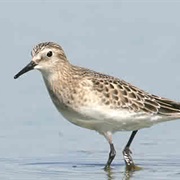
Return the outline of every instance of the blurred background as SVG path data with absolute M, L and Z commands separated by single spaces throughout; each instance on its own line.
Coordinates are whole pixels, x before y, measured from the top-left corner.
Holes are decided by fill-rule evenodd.
M 152 1 L 148 0 L 140 1 L 47 1 L 0 1 L 0 36 L 1 42 L 0 46 L 1 58 L 0 75 L 1 79 L 0 108 L 0 179 L 80 179 L 117 179 L 124 178 L 124 163 L 121 152 L 129 138 L 131 132 L 121 132 L 114 135 L 114 141 L 117 152 L 117 156 L 114 162 L 111 174 L 107 174 L 102 169 L 108 157 L 109 146 L 105 139 L 95 132 L 72 125 L 59 114 L 53 105 L 46 90 L 40 72 L 32 71 L 14 81 L 13 76 L 31 60 L 30 51 L 38 43 L 46 41 L 53 41 L 59 43 L 64 49 L 69 60 L 74 64 L 86 67 L 121 78 L 151 93 L 180 101 L 180 27 L 180 1 Z M 180 138 L 179 133 L 180 121 L 173 121 L 142 130 L 136 136 L 131 149 L 136 163 L 145 168 L 133 174 L 132 179 L 179 179 L 180 151 Z

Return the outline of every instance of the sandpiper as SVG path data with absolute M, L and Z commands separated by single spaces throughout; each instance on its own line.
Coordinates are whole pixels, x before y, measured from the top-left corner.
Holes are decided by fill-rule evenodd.
M 130 146 L 135 136 L 139 129 L 146 128 L 158 123 L 178 119 L 180 118 L 180 103 L 148 93 L 120 79 L 84 68 L 73 65 L 69 62 L 61 46 L 53 42 L 45 42 L 39 44 L 34 47 L 31 53 L 32 57 L 32 61 L 13 77 L 16 78 L 27 72 L 34 69 L 38 69 L 42 75 L 48 91 L 51 98 L 58 111 L 69 121 L 74 124 L 82 127 L 97 131 L 105 137 L 109 143 L 110 149 L 108 160 L 105 166 L 105 170 L 109 168 L 116 154 L 112 139 L 112 134 L 118 131 L 133 131 L 123 151 L 124 160 L 128 170 L 133 170 L 136 168 L 131 155 Z

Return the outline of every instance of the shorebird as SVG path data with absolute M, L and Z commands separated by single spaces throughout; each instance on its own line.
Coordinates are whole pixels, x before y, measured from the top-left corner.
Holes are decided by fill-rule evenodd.
M 116 153 L 112 138 L 112 134 L 118 131 L 133 131 L 123 151 L 123 155 L 126 166 L 128 170 L 134 170 L 136 167 L 133 161 L 130 149 L 130 146 L 138 130 L 149 127 L 155 124 L 162 122 L 178 119 L 180 118 L 180 103 L 175 101 L 157 96 L 144 91 L 118 78 L 104 74 L 85 68 L 72 65 L 68 60 L 61 46 L 53 42 L 46 42 L 38 44 L 34 47 L 31 53 L 32 57 L 32 61 L 13 77 L 16 78 L 27 72 L 34 69 L 38 69 L 41 73 L 48 91 L 51 98 L 58 111 L 70 122 L 78 126 L 96 131 L 104 136 L 107 140 L 110 146 L 109 156 L 104 169 L 109 169 L 112 162 L 116 154 Z

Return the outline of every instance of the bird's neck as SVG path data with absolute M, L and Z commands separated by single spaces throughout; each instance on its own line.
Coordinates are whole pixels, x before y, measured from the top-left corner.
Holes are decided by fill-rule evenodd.
M 59 63 L 52 68 L 46 70 L 46 69 L 42 71 L 41 72 L 44 79 L 44 80 L 49 82 L 49 83 L 58 81 L 59 82 L 63 81 L 67 81 L 67 79 L 71 79 L 72 75 L 71 75 L 73 70 L 72 68 L 73 66 L 68 62 L 62 62 L 64 63 Z
M 47 74 L 42 73 L 44 81 L 50 96 L 53 102 L 58 109 L 59 110 L 65 108 L 66 104 L 70 101 L 69 100 L 73 87 L 72 85 L 74 80 L 73 77 L 73 69 L 70 68 L 72 68 L 71 66 L 73 65 L 64 65 L 60 67 L 57 67 L 54 71 Z

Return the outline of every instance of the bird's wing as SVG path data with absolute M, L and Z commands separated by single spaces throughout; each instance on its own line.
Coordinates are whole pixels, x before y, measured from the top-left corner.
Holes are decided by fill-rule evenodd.
M 127 109 L 131 111 L 140 112 L 150 113 L 155 114 L 159 114 L 167 116 L 172 116 L 176 114 L 180 114 L 180 103 L 164 98 L 153 95 L 146 92 L 122 80 L 109 76 L 101 74 L 95 74 L 93 80 L 92 78 L 93 86 L 93 90 L 98 91 L 98 96 L 102 99 L 102 103 L 106 104 L 112 108 L 120 108 Z

